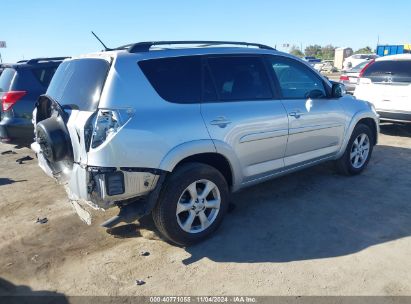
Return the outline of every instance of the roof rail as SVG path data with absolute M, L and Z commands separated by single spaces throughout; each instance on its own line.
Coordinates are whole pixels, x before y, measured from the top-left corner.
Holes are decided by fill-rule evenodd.
M 154 41 L 150 42 L 142 42 L 136 43 L 132 45 L 128 48 L 128 52 L 131 53 L 144 52 L 148 52 L 152 46 L 165 45 L 173 45 L 194 44 L 198 44 L 201 46 L 226 45 L 234 45 L 251 46 L 260 48 L 261 49 L 274 50 L 276 49 L 266 45 L 255 43 L 242 42 L 228 41 Z
M 37 58 L 31 59 L 26 62 L 27 64 L 31 64 L 35 63 L 51 61 L 61 61 L 65 59 L 70 58 L 71 57 L 47 57 L 43 58 Z

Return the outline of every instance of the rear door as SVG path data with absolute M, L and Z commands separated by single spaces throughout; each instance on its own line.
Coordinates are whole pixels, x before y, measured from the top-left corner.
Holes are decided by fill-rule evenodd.
M 358 91 L 356 94 L 359 98 L 363 98 L 373 103 L 378 111 L 400 111 L 411 112 L 411 60 L 384 60 L 382 61 L 377 61 L 371 65 L 364 71 Z
M 292 166 L 336 153 L 339 149 L 342 143 L 346 119 L 339 99 L 327 98 L 328 94 L 324 82 L 318 74 L 304 64 L 294 59 L 281 56 L 268 56 L 269 64 L 276 80 L 276 84 L 282 96 L 282 101 L 286 109 L 289 121 L 289 136 L 284 161 L 286 166 Z
M 242 169 L 243 183 L 267 175 L 271 172 L 282 169 L 284 165 L 283 159 L 288 135 L 288 118 L 281 101 L 276 98 L 269 81 L 269 76 L 262 57 L 253 55 L 242 55 L 240 56 L 211 56 L 206 59 L 204 66 L 204 101 L 202 105 L 202 114 L 211 137 L 216 145 L 217 151 L 223 152 L 226 148 L 233 151 L 238 159 Z

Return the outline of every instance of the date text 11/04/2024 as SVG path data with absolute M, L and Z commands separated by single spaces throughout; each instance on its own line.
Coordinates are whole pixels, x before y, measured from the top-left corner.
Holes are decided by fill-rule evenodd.
M 256 303 L 257 301 L 255 297 L 241 296 L 231 296 L 233 297 L 220 296 L 216 297 L 212 296 L 199 296 L 193 297 L 185 296 L 181 297 L 175 296 L 165 296 L 161 297 L 160 296 L 156 297 L 150 297 L 149 300 L 150 303 Z

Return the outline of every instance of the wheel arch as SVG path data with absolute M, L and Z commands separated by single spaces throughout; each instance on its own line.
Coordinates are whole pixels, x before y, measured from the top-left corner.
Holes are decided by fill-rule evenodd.
M 235 167 L 235 162 L 231 159 L 230 155 L 226 155 L 217 151 L 213 141 L 209 140 L 200 140 L 198 141 L 188 142 L 180 145 L 172 149 L 163 159 L 160 165 L 160 169 L 170 172 L 174 171 L 179 166 L 186 163 L 193 162 L 201 163 L 209 165 L 220 171 L 227 181 L 228 185 L 232 190 L 236 189 L 239 180 L 238 173 Z
M 371 116 L 369 112 L 365 112 L 358 112 L 352 119 L 347 129 L 345 134 L 343 143 L 339 152 L 336 157 L 336 158 L 340 158 L 344 153 L 349 141 L 356 126 L 361 123 L 366 125 L 370 127 L 373 132 L 374 136 L 374 140 L 373 144 L 376 145 L 378 141 L 379 128 L 379 124 L 378 117 L 376 116 Z
M 358 121 L 355 126 L 359 125 L 357 124 L 362 124 L 366 125 L 371 129 L 374 136 L 373 141 L 373 145 L 376 145 L 378 141 L 378 133 L 377 129 L 378 129 L 377 125 L 374 119 L 369 117 L 367 118 L 363 118 Z
M 223 175 L 227 182 L 230 188 L 233 186 L 233 178 L 234 180 L 232 169 L 230 164 L 227 158 L 222 155 L 218 153 L 201 153 L 199 154 L 192 155 L 182 159 L 178 164 L 177 162 L 176 168 L 187 163 L 195 162 L 198 163 L 206 164 L 213 167 L 219 171 Z

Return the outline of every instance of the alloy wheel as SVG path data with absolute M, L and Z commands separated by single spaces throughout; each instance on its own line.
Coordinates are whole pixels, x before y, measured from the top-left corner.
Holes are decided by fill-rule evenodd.
M 200 233 L 210 227 L 217 217 L 220 209 L 221 197 L 218 187 L 210 180 L 202 179 L 204 180 L 199 180 L 192 183 L 184 190 L 177 203 L 176 212 L 177 221 L 181 229 L 189 233 Z
M 357 138 L 353 142 L 350 154 L 350 160 L 353 167 L 357 169 L 361 168 L 366 162 L 367 161 L 370 149 L 370 141 L 368 136 L 364 133 L 363 133 L 357 136 Z

